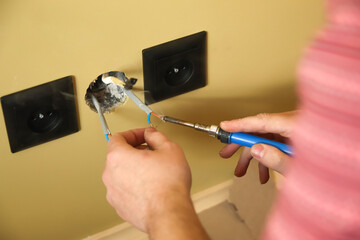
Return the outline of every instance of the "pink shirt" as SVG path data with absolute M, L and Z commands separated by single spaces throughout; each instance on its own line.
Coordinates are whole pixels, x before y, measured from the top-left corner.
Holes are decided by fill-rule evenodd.
M 296 154 L 274 208 L 269 218 L 263 237 L 265 239 L 283 240 L 298 239 L 304 240 L 313 239 L 360 239 L 360 0 L 328 0 L 328 23 L 323 30 L 319 32 L 311 47 L 306 51 L 305 56 L 299 67 L 299 77 L 298 92 L 301 99 L 299 105 L 301 112 L 293 137 L 294 149 Z

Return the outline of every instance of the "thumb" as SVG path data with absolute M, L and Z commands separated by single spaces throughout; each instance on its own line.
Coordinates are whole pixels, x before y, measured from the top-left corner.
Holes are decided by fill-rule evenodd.
M 145 141 L 149 147 L 151 149 L 156 150 L 160 148 L 166 142 L 170 140 L 162 133 L 158 131 L 154 128 L 147 128 L 145 131 L 144 135 Z
M 251 147 L 251 155 L 260 162 L 267 167 L 276 171 L 282 174 L 283 174 L 286 169 L 287 166 L 291 160 L 291 157 L 287 155 L 278 149 L 269 145 L 263 144 L 256 144 Z

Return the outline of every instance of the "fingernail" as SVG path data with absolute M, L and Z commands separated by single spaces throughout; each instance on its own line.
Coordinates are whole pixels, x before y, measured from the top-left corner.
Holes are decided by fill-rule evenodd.
M 154 128 L 150 127 L 146 129 L 146 132 L 154 132 L 157 130 Z
M 257 145 L 252 146 L 251 150 L 251 154 L 254 158 L 259 159 L 261 159 L 264 155 L 264 148 L 261 144 L 257 144 Z
M 222 128 L 226 127 L 227 123 L 228 122 L 224 121 L 220 123 L 220 127 Z

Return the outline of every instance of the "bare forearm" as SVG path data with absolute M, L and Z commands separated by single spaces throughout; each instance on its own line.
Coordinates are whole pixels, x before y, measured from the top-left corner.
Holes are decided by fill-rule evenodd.
M 150 239 L 155 240 L 185 240 L 183 239 L 192 240 L 208 240 L 210 239 L 201 224 L 192 204 L 190 197 L 184 196 L 179 196 L 175 193 L 171 196 L 166 198 L 164 203 L 159 203 L 167 206 L 153 215 L 151 224 L 149 228 Z

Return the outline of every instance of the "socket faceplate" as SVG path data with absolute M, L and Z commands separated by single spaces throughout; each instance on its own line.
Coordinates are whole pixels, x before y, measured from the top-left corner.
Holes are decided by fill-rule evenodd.
M 144 79 L 145 101 L 147 105 L 191 91 L 206 86 L 206 76 L 207 70 L 206 53 L 206 32 L 204 31 L 175 40 L 152 47 L 143 50 L 143 67 Z
M 76 132 L 79 130 L 76 105 L 75 101 L 76 99 L 74 90 L 73 77 L 69 76 L 57 80 L 1 97 L 1 102 L 11 150 L 14 153 Z

